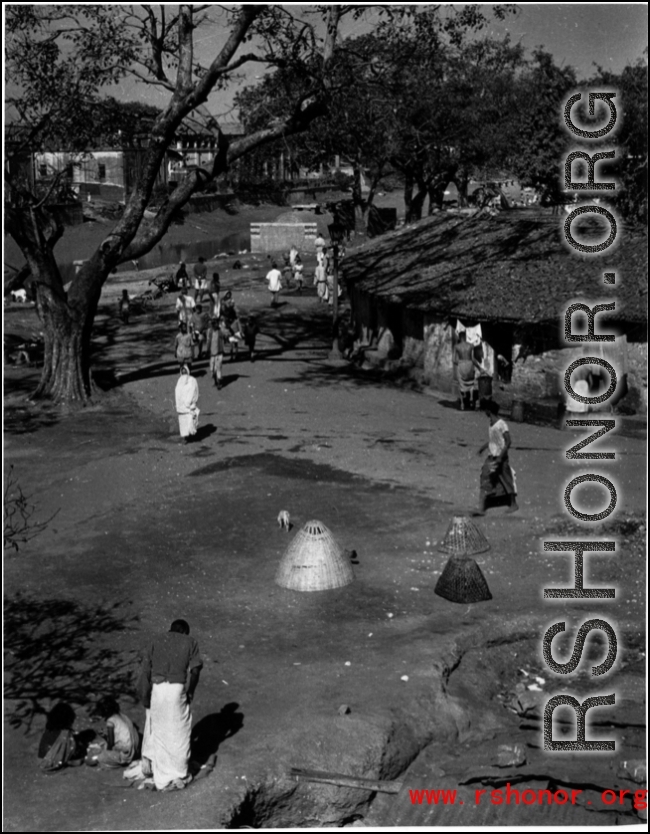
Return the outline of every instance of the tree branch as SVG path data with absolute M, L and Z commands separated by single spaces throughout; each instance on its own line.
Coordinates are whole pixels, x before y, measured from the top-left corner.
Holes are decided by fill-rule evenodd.
M 183 4 L 180 8 L 179 33 L 179 64 L 178 69 L 175 95 L 172 101 L 177 100 L 189 94 L 192 88 L 193 48 L 193 34 L 192 11 L 191 7 Z
M 224 47 L 205 73 L 196 86 L 195 93 L 196 104 L 207 102 L 209 94 L 215 85 L 224 68 L 231 62 L 237 49 L 244 39 L 254 21 L 269 7 L 265 5 L 258 5 L 250 4 L 241 7 L 237 20 Z

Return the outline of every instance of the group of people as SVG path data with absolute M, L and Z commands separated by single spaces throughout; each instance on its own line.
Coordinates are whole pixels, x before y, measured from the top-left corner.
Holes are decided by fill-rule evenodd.
M 285 284 L 290 287 L 293 281 L 297 287 L 298 293 L 302 293 L 304 286 L 304 266 L 297 247 L 293 245 L 289 251 L 283 254 L 283 266 L 281 270 L 277 260 L 272 260 L 271 268 L 266 275 L 266 279 L 271 297 L 271 307 L 278 307 L 278 297 Z M 328 250 L 326 240 L 319 234 L 315 240 L 316 254 L 316 267 L 314 273 L 313 285 L 316 289 L 319 300 L 324 303 L 332 304 L 334 295 L 334 262 Z M 339 297 L 343 294 L 339 283 L 337 291 Z M 343 254 L 339 248 L 339 260 Z
M 505 499 L 509 506 L 509 513 L 518 510 L 515 470 L 510 465 L 508 452 L 511 446 L 511 439 L 508 425 L 499 415 L 500 409 L 498 404 L 490 397 L 480 401 L 480 406 L 489 419 L 489 439 L 479 450 L 478 455 L 490 450 L 488 456 L 484 462 L 480 475 L 479 504 L 473 515 L 484 515 L 490 501 L 494 499 Z M 474 406 L 477 395 L 476 384 L 478 375 L 485 374 L 485 370 L 477 355 L 481 355 L 477 345 L 469 342 L 466 329 L 459 330 L 453 353 L 460 399 L 460 407 L 463 411 Z M 472 332 L 473 341 L 479 341 L 478 333 Z
M 314 275 L 314 282 L 319 300 L 323 303 L 333 304 L 334 294 L 334 261 L 329 252 L 324 238 L 319 234 L 315 241 L 317 263 Z M 340 297 L 342 293 L 340 282 L 337 288 L 337 297 Z M 339 246 L 338 258 L 341 259 L 344 253 Z
M 197 262 L 192 268 L 192 277 L 188 274 L 187 267 L 184 261 L 180 261 L 178 270 L 175 275 L 175 286 L 186 294 L 190 293 L 196 302 L 204 301 L 205 295 L 212 299 L 219 294 L 220 288 L 220 282 L 219 273 L 213 271 L 211 279 L 208 279 L 208 269 L 204 257 L 199 257 Z
M 117 700 L 111 696 L 105 696 L 95 705 L 94 714 L 104 722 L 100 732 L 74 733 L 75 713 L 71 706 L 63 702 L 56 704 L 48 714 L 45 728 L 39 743 L 38 754 L 41 770 L 51 773 L 67 767 L 85 764 L 101 768 L 128 768 L 124 775 L 141 782 L 143 787 L 164 791 L 184 789 L 201 767 L 191 761 L 191 738 L 192 720 L 190 707 L 199 679 L 202 663 L 197 642 L 190 634 L 190 627 L 184 619 L 173 620 L 168 632 L 156 635 L 142 652 L 136 689 L 146 712 L 143 738 L 129 716 L 122 712 Z
M 248 351 L 249 360 L 254 363 L 257 336 L 260 331 L 256 316 L 240 317 L 230 289 L 221 297 L 218 289 L 210 291 L 211 311 L 206 311 L 202 303 L 196 303 L 194 296 L 181 289 L 176 304 L 178 319 L 178 331 L 175 338 L 174 349 L 179 366 L 179 378 L 176 385 L 175 400 L 181 438 L 187 444 L 197 432 L 200 409 L 198 405 L 199 392 L 197 380 L 192 376 L 192 364 L 206 356 L 209 362 L 209 372 L 215 386 L 219 391 L 223 386 L 223 365 L 225 354 L 229 350 L 231 362 L 238 358 L 240 341 L 244 343 Z
M 271 268 L 266 275 L 266 279 L 271 297 L 271 306 L 274 307 L 278 306 L 278 296 L 283 287 L 285 282 L 287 287 L 291 287 L 293 281 L 297 287 L 298 293 L 302 293 L 304 282 L 303 274 L 304 268 L 299 252 L 296 246 L 292 245 L 289 251 L 283 253 L 283 267 L 281 271 L 276 260 L 271 261 Z
M 211 340 L 218 330 L 223 336 L 223 347 L 229 346 L 232 361 L 237 357 L 240 341 L 244 342 L 249 351 L 249 358 L 254 361 L 255 342 L 258 329 L 255 317 L 240 317 L 230 290 L 221 297 L 218 289 L 210 294 L 210 306 L 207 310 L 204 304 L 196 301 L 193 295 L 181 290 L 176 302 L 176 310 L 178 318 L 178 331 L 175 344 L 175 353 L 180 365 L 188 365 L 190 369 L 194 359 L 201 359 L 205 351 L 209 356 L 216 355 L 217 343 Z M 224 353 L 219 341 L 220 348 L 218 353 Z

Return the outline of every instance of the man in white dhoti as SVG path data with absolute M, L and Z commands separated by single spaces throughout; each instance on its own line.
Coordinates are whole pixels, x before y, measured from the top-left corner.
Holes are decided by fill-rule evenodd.
M 200 410 L 198 406 L 199 392 L 197 380 L 191 375 L 187 365 L 182 365 L 180 375 L 175 390 L 175 401 L 179 424 L 180 435 L 186 444 L 192 436 L 197 433 Z
M 151 684 L 150 703 L 147 710 L 142 751 L 145 766 L 150 765 L 156 790 L 165 791 L 183 789 L 193 779 L 188 768 L 190 757 L 191 719 L 190 705 L 199 679 L 202 662 L 196 640 L 189 635 L 189 625 L 183 620 L 176 620 L 171 624 L 170 631 L 155 638 L 144 653 L 142 659 L 142 677 L 149 680 Z

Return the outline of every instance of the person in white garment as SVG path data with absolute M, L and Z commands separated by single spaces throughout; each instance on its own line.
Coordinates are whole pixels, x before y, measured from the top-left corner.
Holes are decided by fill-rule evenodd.
M 190 707 L 199 679 L 202 663 L 197 642 L 190 634 L 190 628 L 185 620 L 178 619 L 172 622 L 169 632 L 157 635 L 147 647 L 142 656 L 141 675 L 148 681 L 150 696 L 148 700 L 142 751 L 144 770 L 152 780 L 157 790 L 166 791 L 183 789 L 193 778 L 189 770 L 192 720 Z
M 281 279 L 282 275 L 276 263 L 272 262 L 272 269 L 267 273 L 266 278 L 271 296 L 271 306 L 273 307 L 277 306 L 277 297 L 282 287 Z
M 199 392 L 197 380 L 192 376 L 187 365 L 183 365 L 180 370 L 180 375 L 176 385 L 175 394 L 175 401 L 179 424 L 180 435 L 186 444 L 197 433 L 200 410 L 198 406 Z

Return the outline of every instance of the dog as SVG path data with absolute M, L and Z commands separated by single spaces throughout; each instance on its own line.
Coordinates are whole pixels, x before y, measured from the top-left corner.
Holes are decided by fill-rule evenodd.
M 19 289 L 17 290 L 11 290 L 11 297 L 14 302 L 27 303 L 27 295 L 25 289 Z
M 278 515 L 277 520 L 278 526 L 282 529 L 289 531 L 292 526 L 289 512 L 283 509 Z

